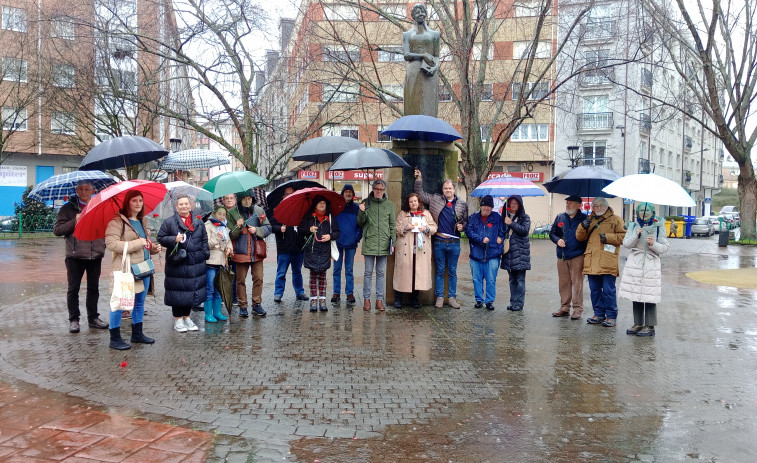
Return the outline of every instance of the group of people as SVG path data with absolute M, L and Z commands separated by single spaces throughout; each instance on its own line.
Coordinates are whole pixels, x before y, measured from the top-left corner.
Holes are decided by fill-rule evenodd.
M 203 306 L 206 324 L 227 321 L 216 279 L 222 269 L 229 266 L 236 276 L 234 290 L 241 318 L 249 316 L 249 307 L 255 315 L 266 316 L 262 305 L 263 263 L 267 235 L 275 233 L 278 259 L 273 301 L 282 301 L 290 268 L 296 300 L 310 300 L 310 312 L 327 311 L 327 274 L 334 260 L 332 304 L 341 302 L 343 268 L 346 304 L 356 305 L 353 270 L 356 250 L 361 241 L 364 260 L 363 309 L 383 311 L 387 257 L 394 253 L 394 307 L 401 308 L 405 302 L 419 309 L 419 293 L 435 287 L 435 308 L 442 309 L 445 301 L 445 273 L 448 306 L 458 310 L 461 306 L 457 299 L 457 268 L 463 231 L 470 245 L 469 259 L 476 307 L 494 310 L 498 269 L 508 271 L 510 296 L 508 310 L 522 311 L 526 292 L 526 273 L 530 268 L 530 219 L 518 194 L 508 198 L 500 212 L 494 211 L 494 198 L 483 196 L 479 211 L 468 216 L 468 204 L 456 196 L 453 182 L 444 181 L 441 194 L 424 191 L 422 173 L 416 169 L 414 191 L 404 198 L 399 214 L 387 196 L 384 180 L 374 180 L 371 193 L 358 204 L 351 184 L 340 191 L 346 203 L 344 210 L 332 218 L 330 200 L 324 195 L 316 195 L 298 227 L 278 223 L 272 210 L 263 210 L 251 191 L 224 196 L 205 222 L 193 215 L 189 196 L 179 196 L 175 201 L 176 213 L 164 221 L 153 243 L 144 218 L 144 201 L 140 191 L 127 191 L 120 211 L 108 224 L 104 240 L 78 241 L 73 234 L 76 222 L 95 190 L 86 181 L 77 185 L 76 195 L 60 209 L 53 233 L 66 237 L 67 297 L 70 333 L 80 332 L 79 290 L 83 274 L 87 272 L 87 314 L 89 327 L 110 330 L 110 347 L 121 350 L 130 348 L 120 334 L 122 311 L 111 312 L 108 324 L 101 320 L 97 311 L 98 283 L 105 248 L 112 252 L 115 267 L 126 252 L 134 265 L 166 250 L 164 303 L 172 308 L 176 332 L 198 331 L 190 316 L 192 309 Z M 551 316 L 581 319 L 583 310 L 583 275 L 588 276 L 593 312 L 588 324 L 615 327 L 618 312 L 616 290 L 621 245 L 630 249 L 618 294 L 632 301 L 634 324 L 626 333 L 641 336 L 654 336 L 656 306 L 661 296 L 661 255 L 669 249 L 663 223 L 650 203 L 639 203 L 635 221 L 626 226 L 602 197 L 594 199 L 590 216 L 581 212 L 581 197 L 568 196 L 565 211 L 555 218 L 549 237 L 556 245 L 560 308 Z M 135 282 L 135 299 L 131 317 L 131 342 L 150 344 L 155 341 L 143 334 L 144 297 L 154 289 L 154 280 L 149 276 Z M 309 297 L 303 288 L 302 266 L 310 271 Z M 248 302 L 246 281 L 248 270 L 252 276 L 252 294 Z M 284 191 L 284 198 L 295 192 L 291 186 Z

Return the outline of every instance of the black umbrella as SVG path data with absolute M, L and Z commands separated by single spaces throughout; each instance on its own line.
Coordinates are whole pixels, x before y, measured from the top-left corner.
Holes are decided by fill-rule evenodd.
M 269 210 L 273 210 L 282 200 L 284 196 L 284 190 L 291 186 L 296 191 L 306 188 L 319 187 L 324 188 L 324 186 L 317 182 L 309 180 L 294 179 L 283 183 L 278 186 L 267 195 L 267 203 Z
M 113 138 L 98 145 L 89 151 L 80 165 L 79 170 L 103 170 L 124 168 L 135 165 L 142 164 L 159 159 L 167 155 L 169 151 L 159 144 L 147 138 L 138 136 L 123 136 Z
M 602 191 L 603 188 L 621 177 L 618 173 L 603 167 L 592 165 L 583 165 L 560 173 L 542 185 L 551 193 L 558 193 L 568 195 L 577 195 L 583 197 L 615 197 Z
M 305 141 L 295 152 L 292 157 L 293 160 L 306 162 L 321 163 L 332 162 L 345 152 L 355 149 L 364 147 L 365 145 L 357 139 L 351 137 L 333 136 L 324 136 Z
M 331 171 L 370 170 L 398 167 L 411 167 L 398 155 L 391 150 L 372 147 L 364 147 L 346 152 L 335 161 L 329 169 Z

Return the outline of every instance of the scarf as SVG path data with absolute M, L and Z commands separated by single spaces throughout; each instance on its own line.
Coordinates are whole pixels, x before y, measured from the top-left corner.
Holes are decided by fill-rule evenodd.
M 326 218 L 326 215 L 324 211 L 324 213 L 320 213 L 316 211 L 313 214 L 313 215 L 317 220 L 319 224 L 323 222 Z
M 220 221 L 212 216 L 208 218 L 212 224 L 217 227 L 217 231 L 221 231 L 223 234 L 223 241 L 229 241 L 229 230 L 227 225 L 227 221 Z
M 194 230 L 194 228 L 192 222 L 192 218 L 191 214 L 186 217 L 180 217 L 183 222 L 188 229 L 193 232 Z

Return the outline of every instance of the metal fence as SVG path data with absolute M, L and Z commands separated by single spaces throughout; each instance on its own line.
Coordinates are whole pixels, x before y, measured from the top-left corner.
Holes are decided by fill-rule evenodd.
M 29 215 L 19 214 L 15 216 L 10 216 L 0 217 L 0 236 L 5 237 L 23 237 L 24 234 L 37 233 L 51 233 L 56 218 L 56 214 L 49 214 Z

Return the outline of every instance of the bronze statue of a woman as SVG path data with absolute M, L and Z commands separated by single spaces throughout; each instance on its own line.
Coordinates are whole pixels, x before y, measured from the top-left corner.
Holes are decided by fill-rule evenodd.
M 440 48 L 440 32 L 429 29 L 426 24 L 427 10 L 423 4 L 417 4 L 412 8 L 411 16 L 414 21 L 414 27 L 410 30 L 403 33 L 403 50 L 404 58 L 407 62 L 404 90 L 404 115 L 410 115 L 420 114 L 436 117 L 438 108 L 438 75 Z

